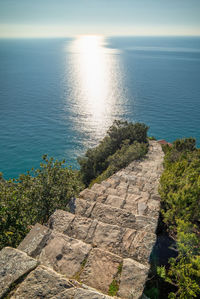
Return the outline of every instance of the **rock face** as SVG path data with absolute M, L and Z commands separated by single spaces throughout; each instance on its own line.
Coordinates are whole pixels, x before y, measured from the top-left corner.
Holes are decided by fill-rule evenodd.
M 37 266 L 38 262 L 32 258 L 28 256 L 23 252 L 19 251 L 19 250 L 8 247 L 6 247 L 1 250 L 0 255 L 0 299 L 8 291 L 13 282 L 14 282 L 30 271 L 34 269 Z
M 5 248 L 0 254 L 0 286 L 2 290 L 0 296 L 8 292 L 11 284 L 15 282 L 17 286 L 11 291 L 10 298 L 76 298 L 102 299 L 111 298 L 109 294 L 124 298 L 141 298 L 149 269 L 149 258 L 156 240 L 156 230 L 160 206 L 160 199 L 158 193 L 159 178 L 162 172 L 163 153 L 160 144 L 151 140 L 148 155 L 142 160 L 133 162 L 128 166 L 100 184 L 94 184 L 92 188 L 83 190 L 73 204 L 73 213 L 57 210 L 50 218 L 46 226 L 36 224 L 17 249 Z M 23 283 L 17 280 L 23 276 Z

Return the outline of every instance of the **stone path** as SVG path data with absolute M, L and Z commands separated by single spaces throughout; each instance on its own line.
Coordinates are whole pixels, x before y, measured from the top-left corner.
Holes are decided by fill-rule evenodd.
M 141 161 L 134 161 L 126 168 L 118 172 L 100 184 L 96 184 L 90 189 L 83 190 L 74 202 L 75 207 L 73 213 L 58 210 L 50 217 L 47 226 L 36 224 L 17 249 L 4 248 L 0 254 L 0 274 L 3 273 L 3 279 L 0 283 L 3 287 L 0 296 L 6 292 L 11 284 L 24 274 L 25 278 L 10 298 L 85 298 L 102 299 L 111 298 L 107 295 L 111 286 L 115 286 L 117 296 L 123 298 L 139 298 L 142 294 L 149 269 L 149 258 L 156 239 L 155 235 L 160 207 L 160 200 L 157 189 L 162 171 L 163 153 L 160 145 L 155 141 L 151 141 L 147 157 Z M 17 265 L 23 261 L 24 267 L 16 267 L 11 272 L 9 264 L 12 255 L 12 263 Z

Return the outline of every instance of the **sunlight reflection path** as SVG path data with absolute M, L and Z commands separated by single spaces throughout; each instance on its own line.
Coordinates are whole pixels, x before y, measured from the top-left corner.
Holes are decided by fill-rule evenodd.
M 77 115 L 76 126 L 84 133 L 89 134 L 93 144 L 96 144 L 104 135 L 115 118 L 119 118 L 123 113 L 123 104 L 124 96 L 122 93 L 122 82 L 120 65 L 118 52 L 114 49 L 106 48 L 106 39 L 102 36 L 81 36 L 74 40 L 73 40 L 67 50 L 70 54 L 70 79 L 71 90 L 70 95 L 70 100 L 74 114 Z

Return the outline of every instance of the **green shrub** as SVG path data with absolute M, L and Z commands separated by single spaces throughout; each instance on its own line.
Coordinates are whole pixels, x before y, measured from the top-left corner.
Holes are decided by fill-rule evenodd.
M 145 124 L 139 123 L 129 123 L 126 121 L 114 121 L 113 125 L 110 128 L 107 133 L 107 136 L 101 141 L 99 145 L 92 149 L 88 149 L 84 157 L 78 159 L 80 166 L 80 172 L 82 176 L 83 182 L 88 186 L 91 181 L 95 179 L 105 171 L 107 170 L 111 163 L 110 159 L 116 159 L 119 152 L 115 157 L 113 156 L 118 150 L 122 150 L 121 154 L 123 154 L 123 151 L 127 150 L 127 147 L 137 141 L 139 143 L 147 143 L 147 132 L 148 128 Z M 119 164 L 126 165 L 121 157 Z M 113 173 L 113 169 L 111 172 L 109 169 L 108 173 Z M 129 160 L 128 153 L 127 151 L 126 155 Z M 119 168 L 117 165 L 116 167 L 118 170 Z
M 117 150 L 113 155 L 109 156 L 107 160 L 108 164 L 109 165 L 107 169 L 95 179 L 91 182 L 90 186 L 94 184 L 95 183 L 99 183 L 106 179 L 112 175 L 119 170 L 127 166 L 134 160 L 142 158 L 147 153 L 148 149 L 148 145 L 144 143 L 138 143 L 136 140 L 133 144 L 129 145 L 129 143 L 125 141 L 121 148 L 122 149 Z
M 53 161 L 53 158 L 47 159 L 49 158 L 45 155 L 39 169 L 30 171 L 26 175 L 22 174 L 17 180 L 4 181 L 1 177 L 0 184 L 0 248 L 7 246 L 17 246 L 27 233 L 31 226 L 37 222 L 44 223 L 55 210 L 56 209 L 62 209 L 66 210 L 70 199 L 79 193 L 83 186 L 78 177 L 78 172 L 72 170 L 72 169 L 65 167 L 65 162 Z
M 168 228 L 169 233 L 176 241 L 176 249 L 178 254 L 176 258 L 170 258 L 168 267 L 159 271 L 166 282 L 176 287 L 176 291 L 170 293 L 168 298 L 200 298 L 200 237 L 199 233 L 200 229 L 200 150 L 195 148 L 195 141 L 193 138 L 189 138 L 175 141 L 172 147 L 165 147 L 165 158 L 164 165 L 165 169 L 161 177 L 159 190 L 162 200 L 162 217 Z
M 109 288 L 108 295 L 112 296 L 116 296 L 119 289 L 119 283 L 114 279 L 110 285 Z

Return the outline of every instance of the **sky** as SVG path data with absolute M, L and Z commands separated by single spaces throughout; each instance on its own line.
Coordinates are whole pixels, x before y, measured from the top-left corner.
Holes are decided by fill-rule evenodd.
M 111 36 L 136 35 L 164 35 L 200 35 L 200 0 L 0 0 L 0 37 L 57 37 L 72 36 L 86 34 L 92 35 L 99 34 Z

